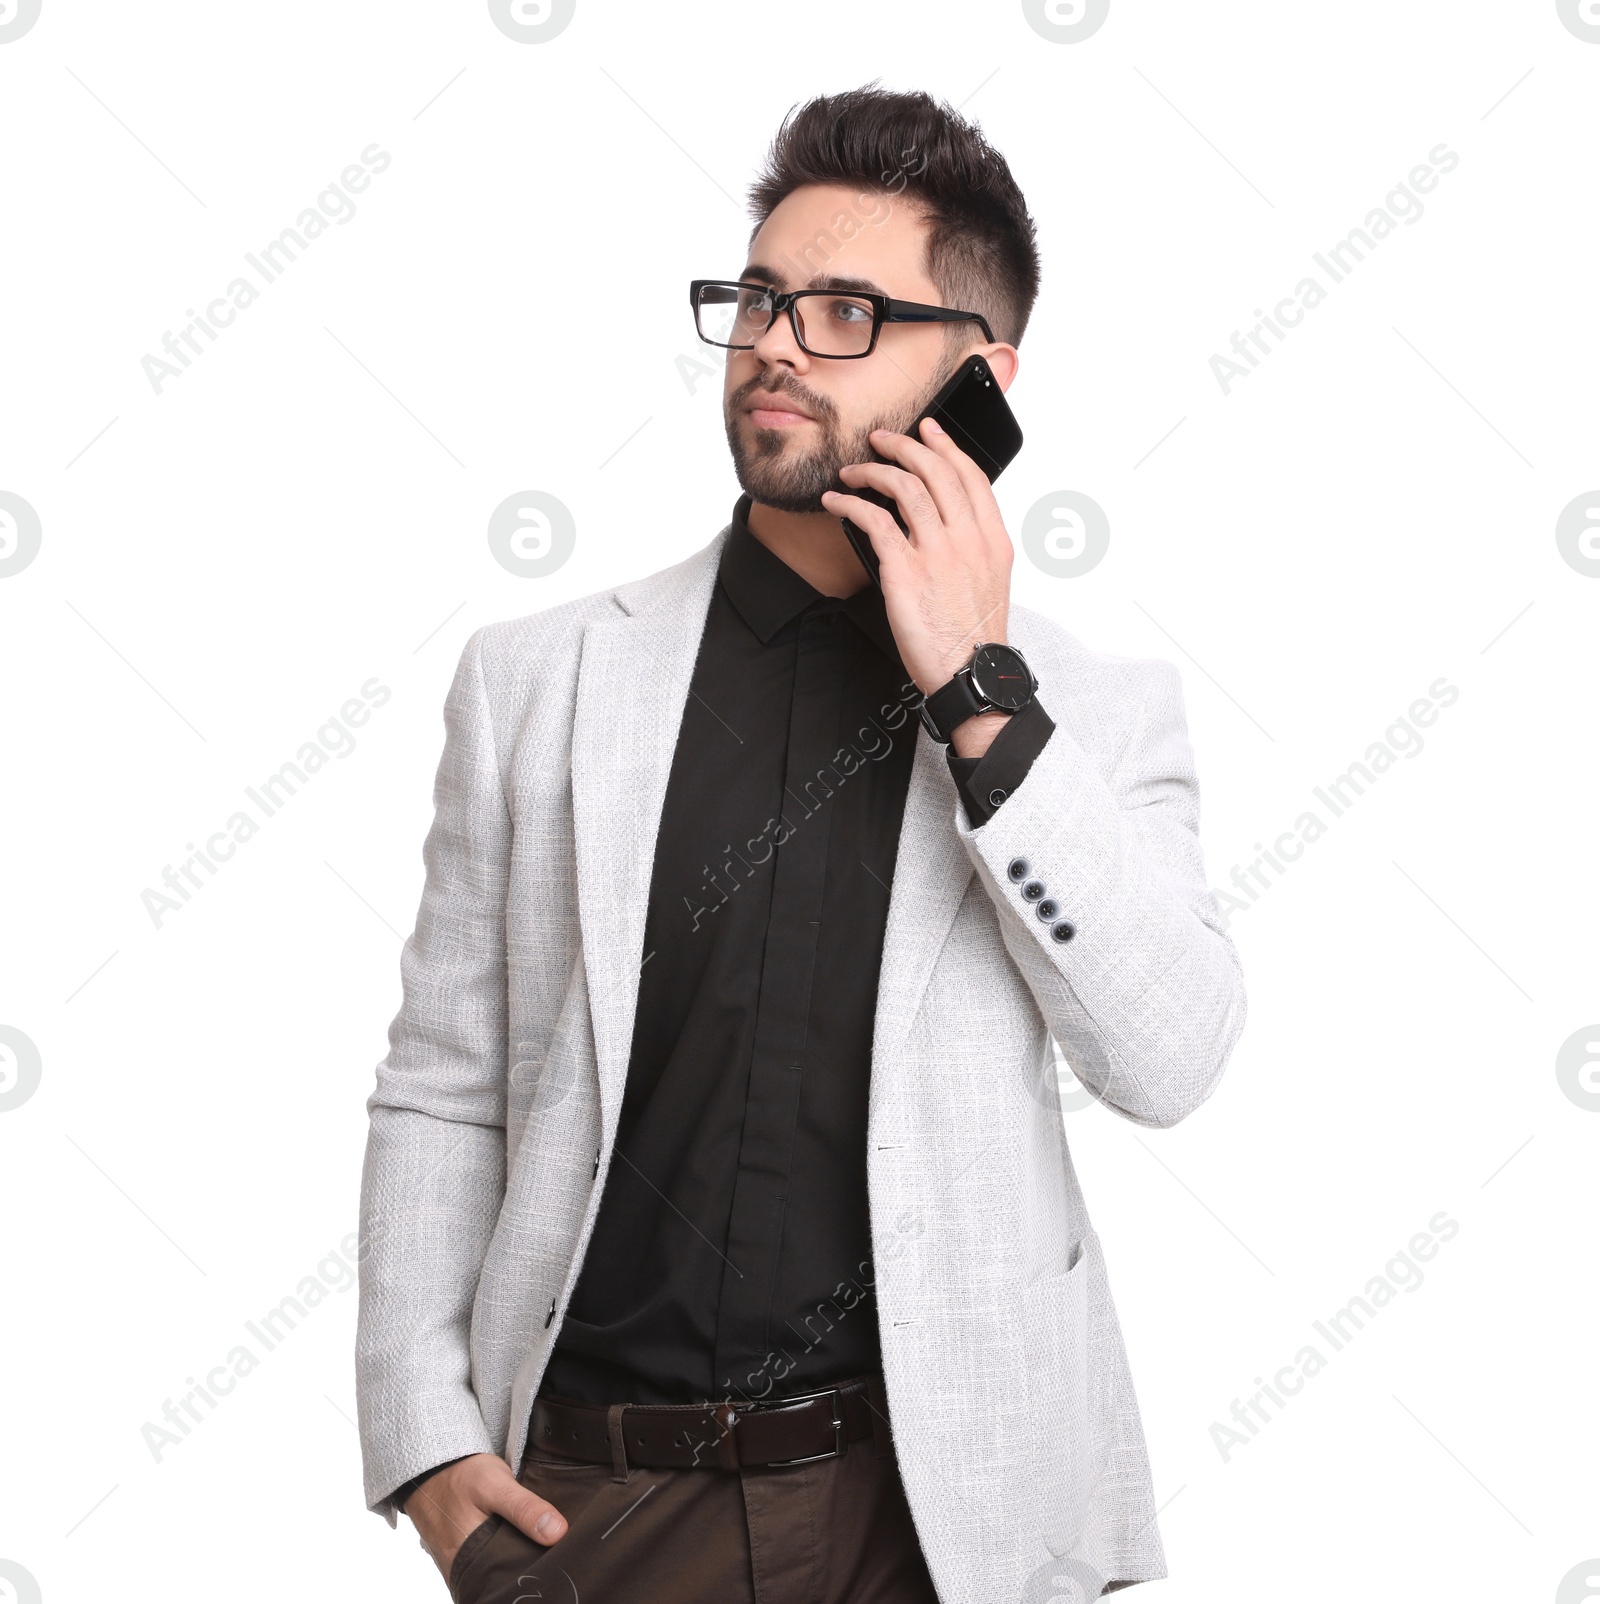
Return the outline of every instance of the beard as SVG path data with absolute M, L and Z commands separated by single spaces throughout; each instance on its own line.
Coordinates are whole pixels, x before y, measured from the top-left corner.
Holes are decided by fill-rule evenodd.
M 848 464 L 880 460 L 868 441 L 872 431 L 879 428 L 909 434 L 914 423 L 947 377 L 941 372 L 917 398 L 855 427 L 842 425 L 835 405 L 787 376 L 760 375 L 725 399 L 725 429 L 740 488 L 755 501 L 781 511 L 800 514 L 827 512 L 820 497 L 827 491 L 854 493 L 839 478 L 839 469 Z M 814 439 L 805 447 L 798 443 L 799 426 L 743 431 L 743 404 L 756 389 L 768 394 L 789 396 L 810 413 L 815 422 Z

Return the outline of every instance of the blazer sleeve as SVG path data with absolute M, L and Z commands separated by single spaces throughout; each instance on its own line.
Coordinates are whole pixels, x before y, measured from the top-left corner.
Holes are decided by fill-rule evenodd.
M 985 823 L 975 826 L 955 807 L 954 825 L 997 911 L 1004 942 L 1073 1070 L 1096 1097 L 1136 1124 L 1172 1126 L 1200 1105 L 1216 1086 L 1245 1021 L 1246 1004 L 1241 967 L 1205 879 L 1198 835 L 1198 788 L 1177 670 L 1167 662 L 1136 664 L 1145 686 L 1127 740 L 1106 777 L 1063 723 L 1056 726 L 1019 785 Z
M 395 1526 L 394 1491 L 428 1468 L 471 1453 L 496 1451 L 473 1389 L 469 1353 L 470 1320 L 479 1274 L 505 1191 L 507 976 L 504 915 L 511 832 L 484 683 L 482 629 L 464 647 L 444 709 L 445 742 L 434 788 L 435 816 L 423 847 L 425 879 L 416 926 L 401 953 L 402 999 L 367 1107 L 369 1126 L 361 1184 L 356 1387 L 367 1506 Z

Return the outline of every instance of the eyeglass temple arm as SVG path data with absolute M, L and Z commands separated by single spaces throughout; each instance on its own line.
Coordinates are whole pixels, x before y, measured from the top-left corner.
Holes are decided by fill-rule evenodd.
M 937 322 L 974 321 L 979 324 L 988 340 L 993 341 L 994 336 L 986 320 L 979 314 L 890 299 L 885 303 L 889 320 L 900 322 Z

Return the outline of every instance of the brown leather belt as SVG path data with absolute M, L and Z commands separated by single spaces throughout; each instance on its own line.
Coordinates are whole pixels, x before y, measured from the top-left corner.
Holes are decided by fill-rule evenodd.
M 738 1470 L 742 1466 L 780 1466 L 833 1457 L 845 1452 L 845 1443 L 873 1435 L 875 1411 L 868 1397 L 873 1378 L 862 1377 L 816 1392 L 754 1403 L 719 1402 L 684 1405 L 591 1405 L 544 1395 L 535 1397 L 527 1447 L 579 1460 L 612 1464 L 615 1475 L 625 1475 L 629 1466 Z

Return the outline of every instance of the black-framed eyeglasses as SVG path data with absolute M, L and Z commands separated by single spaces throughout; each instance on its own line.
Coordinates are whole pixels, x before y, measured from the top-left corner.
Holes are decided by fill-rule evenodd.
M 976 313 L 899 300 L 876 294 L 822 290 L 778 291 L 765 284 L 737 281 L 693 280 L 689 289 L 700 339 L 728 349 L 750 349 L 780 315 L 787 312 L 797 345 L 809 355 L 834 359 L 856 359 L 872 354 L 884 323 L 976 322 L 991 343 L 995 338 L 985 319 Z

